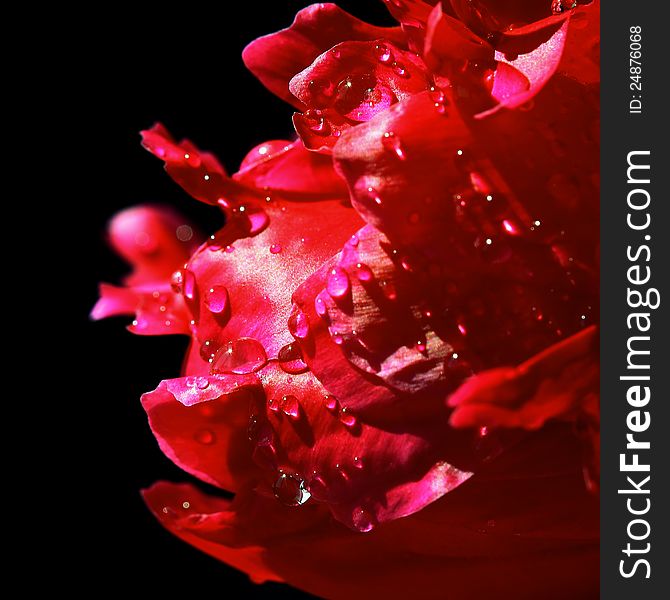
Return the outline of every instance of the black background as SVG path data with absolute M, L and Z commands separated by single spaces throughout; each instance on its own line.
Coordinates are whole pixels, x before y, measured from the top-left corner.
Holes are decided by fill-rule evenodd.
M 72 81 L 59 83 L 55 65 L 50 93 L 59 94 L 58 86 L 73 85 L 67 121 L 62 123 L 76 149 L 77 167 L 64 171 L 65 210 L 70 209 L 68 237 L 76 250 L 75 293 L 67 289 L 67 305 L 71 311 L 74 301 L 76 332 L 73 337 L 70 321 L 67 338 L 75 340 L 76 353 L 68 356 L 67 381 L 78 384 L 65 386 L 71 427 L 63 430 L 65 444 L 71 451 L 58 468 L 58 487 L 49 494 L 68 508 L 58 519 L 69 546 L 74 541 L 76 557 L 54 543 L 71 574 L 86 573 L 86 578 L 64 576 L 71 585 L 92 585 L 114 592 L 145 590 L 174 597 L 178 592 L 215 594 L 220 597 L 308 597 L 282 584 L 252 585 L 246 576 L 193 549 L 162 529 L 141 501 L 139 490 L 158 480 L 186 481 L 190 479 L 161 453 L 149 429 L 138 399 L 143 392 L 154 389 L 160 380 L 177 376 L 187 343 L 184 336 L 140 337 L 124 330 L 129 319 L 119 318 L 93 323 L 87 316 L 96 299 L 98 281 L 117 283 L 128 267 L 110 251 L 104 240 L 106 222 L 116 211 L 140 203 L 161 203 L 175 207 L 210 234 L 224 223 L 218 211 L 188 197 L 163 171 L 161 162 L 140 147 L 138 132 L 161 120 L 177 138 L 186 137 L 218 155 L 229 172 L 234 172 L 247 151 L 262 141 L 292 137 L 291 108 L 268 92 L 245 68 L 240 57 L 243 47 L 258 36 L 289 26 L 296 11 L 309 2 L 237 2 L 226 16 L 226 2 L 208 6 L 190 1 L 176 10 L 158 4 L 152 13 L 116 8 L 108 13 L 90 17 L 88 26 L 60 39 L 68 59 L 76 62 Z M 376 24 L 393 24 L 382 2 L 339 2 L 344 9 Z

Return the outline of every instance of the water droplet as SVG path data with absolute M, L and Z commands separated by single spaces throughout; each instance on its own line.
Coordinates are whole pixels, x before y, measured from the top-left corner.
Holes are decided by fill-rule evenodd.
M 418 352 L 423 353 L 425 352 L 427 347 L 425 342 L 421 340 L 420 340 L 416 342 L 415 347 L 415 348 Z
M 519 229 L 512 219 L 504 219 L 502 222 L 502 226 L 505 232 L 511 235 L 516 235 L 519 233 Z
M 225 248 L 225 252 L 228 253 L 232 253 L 234 251 L 234 247 L 231 245 L 227 245 Z
M 207 340 L 201 344 L 200 349 L 200 355 L 203 360 L 209 361 L 213 358 L 215 354 L 219 347 L 211 340 Z
M 404 150 L 401 145 L 401 143 L 397 136 L 392 132 L 385 132 L 382 137 L 382 143 L 385 149 L 393 153 L 397 158 L 401 160 L 405 160 L 406 156 Z
M 221 347 L 216 353 L 211 365 L 211 373 L 224 373 L 247 374 L 257 370 L 267 363 L 267 356 L 261 343 L 257 340 L 253 338 L 240 338 L 234 341 L 230 341 L 227 345 Z
M 339 333 L 334 331 L 330 331 L 331 337 L 334 343 L 338 345 L 342 345 L 344 341 L 343 336 Z
M 185 500 L 182 504 L 183 510 L 184 508 L 186 510 L 190 508 L 190 502 L 186 501 Z
M 407 78 L 408 76 L 409 78 L 409 73 L 405 65 L 399 62 L 393 62 L 391 66 L 394 73 L 399 76 Z
M 361 507 L 357 507 L 352 514 L 352 522 L 355 528 L 359 531 L 365 533 L 372 531 L 374 528 L 374 521 L 372 515 L 368 511 Z
M 281 252 L 282 250 L 282 246 L 279 244 L 272 244 L 269 249 L 272 254 L 277 254 Z
M 350 289 L 350 282 L 346 271 L 340 267 L 334 267 L 330 272 L 327 278 L 326 289 L 330 296 L 336 298 L 341 298 L 348 294 Z
M 268 409 L 275 413 L 279 412 L 280 408 L 280 400 L 276 398 L 268 398 Z
M 335 396 L 334 396 L 330 394 L 326 394 L 324 397 L 324 404 L 326 408 L 330 411 L 336 411 L 338 407 L 338 402 Z
M 331 128 L 329 123 L 321 113 L 322 111 L 310 109 L 304 113 L 304 116 L 308 122 L 308 128 L 317 135 L 326 136 L 330 135 L 331 132 Z
M 265 229 L 269 223 L 270 220 L 268 215 L 262 210 L 248 212 L 247 216 L 249 223 L 249 235 L 255 235 Z
M 287 506 L 299 506 L 308 501 L 311 495 L 309 491 L 306 487 L 305 482 L 301 477 L 297 475 L 280 472 L 279 476 L 273 485 L 273 491 L 276 498 L 283 504 Z
M 219 285 L 215 285 L 206 292 L 204 302 L 208 309 L 213 313 L 219 314 L 225 311 L 228 306 L 228 292 L 225 286 Z
M 201 444 L 206 445 L 213 445 L 216 441 L 216 434 L 210 430 L 206 429 L 201 429 L 195 432 L 194 437 L 195 441 Z
M 327 308 L 326 304 L 323 299 L 319 296 L 317 296 L 315 300 L 315 309 L 318 315 L 322 317 L 326 315 L 327 313 Z
M 457 326 L 457 328 L 461 335 L 467 335 L 467 330 L 464 324 L 462 323 L 458 323 Z
M 307 371 L 309 368 L 303 359 L 303 356 L 300 348 L 298 344 L 294 342 L 286 345 L 279 350 L 278 355 L 278 362 L 283 371 L 292 374 L 298 374 Z
M 171 287 L 174 292 L 178 294 L 182 292 L 183 280 L 183 275 L 181 271 L 177 270 L 172 274 L 170 282 Z
M 356 263 L 356 275 L 359 280 L 365 282 L 372 280 L 373 276 L 372 270 L 366 265 L 362 263 Z
M 379 62 L 385 64 L 392 60 L 393 54 L 390 48 L 386 44 L 382 43 L 377 43 L 374 48 L 374 52 L 375 56 Z
M 345 407 L 341 409 L 339 417 L 342 424 L 349 428 L 352 428 L 356 426 L 358 422 L 357 418 Z
M 350 240 L 349 241 L 351 246 L 355 247 L 357 246 L 359 242 L 359 238 L 358 237 L 356 234 L 353 234 L 350 238 Z
M 551 10 L 553 14 L 561 14 L 570 10 L 574 9 L 578 4 L 576 0 L 553 0 L 551 6 Z
M 300 417 L 301 407 L 299 402 L 296 396 L 292 395 L 284 395 L 281 400 L 281 411 L 292 419 L 296 420 Z
M 192 300 L 195 296 L 196 290 L 196 286 L 195 275 L 189 269 L 183 269 L 182 272 L 182 291 L 185 298 Z
M 382 205 L 383 201 L 374 188 L 369 185 L 365 190 L 364 199 L 372 202 L 378 206 Z
M 445 103 L 445 95 L 442 89 L 434 86 L 430 86 L 429 95 L 432 101 L 436 103 Z
M 397 293 L 394 285 L 391 281 L 381 280 L 380 284 L 382 291 L 387 299 L 393 301 L 397 299 Z
M 207 389 L 209 386 L 209 381 L 207 377 L 199 376 L 198 376 L 194 378 L 194 386 L 201 390 Z
M 265 418 L 258 415 L 250 415 L 249 422 L 247 429 L 247 434 L 249 441 L 261 446 L 265 446 L 272 445 L 274 438 L 273 430 L 269 423 Z
M 309 333 L 309 321 L 307 315 L 299 308 L 295 307 L 294 312 L 289 316 L 288 325 L 289 330 L 293 336 L 299 339 L 304 339 L 308 337 Z
M 310 95 L 310 105 L 319 108 L 324 108 L 331 102 L 333 91 L 333 84 L 328 81 L 316 79 L 309 81 L 308 88 Z
M 353 460 L 353 464 L 355 468 L 360 470 L 364 468 L 364 463 L 363 458 L 358 456 L 354 456 Z

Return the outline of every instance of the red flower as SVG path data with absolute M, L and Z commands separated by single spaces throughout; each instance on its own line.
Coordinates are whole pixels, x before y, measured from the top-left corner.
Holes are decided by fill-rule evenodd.
M 244 50 L 244 61 L 263 83 L 298 109 L 294 119 L 299 141 L 271 141 L 252 150 L 232 177 L 213 157 L 185 141 L 177 143 L 160 124 L 142 134 L 145 147 L 164 161 L 169 175 L 195 198 L 224 210 L 228 224 L 191 254 L 173 236 L 175 217 L 148 209 L 124 213 L 112 223 L 111 241 L 137 269 L 124 289 L 103 286 L 93 317 L 137 311 L 134 333 L 188 333 L 193 341 L 180 378 L 165 381 L 141 399 L 164 454 L 192 475 L 236 494 L 233 501 L 205 496 L 195 486 L 160 483 L 145 491 L 145 500 L 166 528 L 193 545 L 250 574 L 254 581 L 281 580 L 328 598 L 371 596 L 481 598 L 594 597 L 598 578 L 598 503 L 589 489 L 597 485 L 598 410 L 597 297 L 598 158 L 597 3 L 487 2 L 386 1 L 400 28 L 368 26 L 328 3 L 301 10 L 291 28 L 257 40 Z

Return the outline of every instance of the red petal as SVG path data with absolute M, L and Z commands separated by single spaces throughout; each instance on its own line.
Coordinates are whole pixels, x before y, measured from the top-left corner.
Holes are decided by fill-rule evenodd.
M 288 91 L 288 82 L 297 73 L 309 66 L 316 57 L 340 42 L 349 40 L 358 41 L 386 38 L 401 44 L 403 36 L 399 28 L 385 28 L 372 26 L 357 19 L 333 4 L 322 3 L 309 6 L 298 12 L 292 25 L 287 29 L 259 38 L 248 45 L 243 52 L 244 63 L 268 89 L 289 103 L 302 110 L 304 106 Z
M 157 389 L 142 396 L 142 403 L 147 413 L 152 430 L 163 452 L 181 468 L 204 481 L 228 490 L 237 490 L 241 482 L 255 476 L 247 433 L 250 403 L 252 392 L 243 387 L 253 388 L 259 384 L 255 376 L 219 375 L 187 377 L 162 381 Z
M 310 274 L 337 250 L 360 225 L 360 219 L 354 211 L 336 200 L 299 203 L 274 200 L 266 204 L 269 221 L 266 229 L 254 237 L 238 238 L 238 232 L 227 225 L 193 256 L 188 267 L 194 278 L 193 309 L 196 336 L 200 345 L 208 344 L 203 354 L 202 369 L 209 368 L 206 359 L 222 345 L 240 338 L 253 338 L 261 344 L 268 358 L 275 358 L 282 347 L 293 340 L 286 326 L 291 308 L 290 293 Z M 228 306 L 227 310 L 212 310 L 210 295 L 227 292 Z
M 518 366 L 485 371 L 467 381 L 449 398 L 449 405 L 456 408 L 449 421 L 456 427 L 489 426 L 516 427 L 534 429 L 541 427 L 550 419 L 574 419 L 585 410 L 592 412 L 589 403 L 598 388 L 598 336 L 596 327 L 592 327 L 558 343 Z
M 364 534 L 333 525 L 310 512 L 312 502 L 290 509 L 271 499 L 260 498 L 253 503 L 246 495 L 232 503 L 205 497 L 194 488 L 161 483 L 145 492 L 145 499 L 164 526 L 189 543 L 250 574 L 255 581 L 267 579 L 283 580 L 322 597 L 339 598 L 377 597 L 404 598 L 411 594 L 424 598 L 443 598 L 445 589 L 456 598 L 511 597 L 527 600 L 543 596 L 548 586 L 560 597 L 574 596 L 576 590 L 589 597 L 597 593 L 598 553 L 598 501 L 584 491 L 577 465 L 579 453 L 575 439 L 563 429 L 547 429 L 530 437 L 511 452 L 502 455 L 470 480 L 415 515 L 385 523 Z
M 102 283 L 99 287 L 99 293 L 100 297 L 91 312 L 90 317 L 95 320 L 106 318 L 111 316 L 126 315 L 134 314 L 139 301 L 138 294 L 131 289 L 118 287 L 108 284 Z
M 290 81 L 289 89 L 310 109 L 303 114 L 294 116 L 294 123 L 307 148 L 317 150 L 333 147 L 341 133 L 357 123 L 366 121 L 398 101 L 414 93 L 427 89 L 428 81 L 424 66 L 413 53 L 404 51 L 384 39 L 373 42 L 343 42 L 315 59 L 313 63 Z
M 271 364 L 260 373 L 268 403 L 259 403 L 257 417 L 269 431 L 262 439 L 262 451 L 271 444 L 273 451 L 271 456 L 264 455 L 264 464 L 269 468 L 267 483 L 268 490 L 276 481 L 281 471 L 293 474 L 308 487 L 316 501 L 326 503 L 336 518 L 351 528 L 364 531 L 379 523 L 399 518 L 415 512 L 461 484 L 472 474 L 447 462 L 450 453 L 463 463 L 477 463 L 469 438 L 447 432 L 445 411 L 435 404 L 432 418 L 394 423 L 392 418 L 381 424 L 352 412 L 349 397 L 333 398 L 312 373 L 295 374 L 285 373 L 277 364 Z M 428 400 L 416 397 L 417 411 Z
M 233 177 L 237 182 L 266 191 L 266 195 L 277 195 L 287 199 L 346 198 L 347 194 L 344 182 L 334 171 L 331 157 L 307 151 L 302 142 L 299 140 L 294 142 L 282 141 L 267 142 L 258 146 L 248 153 L 239 170 Z

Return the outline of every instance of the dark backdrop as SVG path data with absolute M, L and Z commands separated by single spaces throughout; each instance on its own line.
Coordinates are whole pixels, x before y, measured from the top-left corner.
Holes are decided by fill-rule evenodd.
M 77 355 L 67 357 L 78 373 L 66 378 L 80 385 L 65 385 L 71 426 L 57 435 L 70 452 L 59 468 L 59 485 L 49 493 L 64 502 L 69 510 L 56 517 L 69 539 L 66 547 L 76 547 L 76 556 L 56 542 L 55 555 L 67 564 L 62 585 L 95 586 L 117 593 L 138 589 L 173 598 L 179 593 L 205 594 L 209 597 L 299 598 L 306 596 L 281 584 L 252 585 L 246 576 L 189 547 L 163 530 L 144 506 L 138 491 L 159 479 L 186 481 L 190 478 L 162 455 L 149 429 L 139 401 L 140 394 L 153 389 L 161 379 L 177 376 L 187 340 L 179 336 L 142 337 L 130 335 L 124 328 L 128 318 L 89 323 L 87 314 L 95 302 L 97 281 L 117 282 L 127 268 L 104 243 L 105 222 L 118 210 L 138 203 L 157 202 L 174 206 L 210 234 L 223 223 L 217 211 L 188 197 L 165 173 L 160 162 L 140 147 L 138 131 L 161 120 L 176 137 L 188 137 L 202 148 L 215 152 L 232 173 L 250 148 L 265 140 L 292 136 L 291 108 L 268 92 L 242 65 L 241 50 L 253 38 L 289 26 L 296 11 L 309 2 L 236 1 L 227 16 L 225 7 L 233 3 L 182 3 L 179 12 L 159 4 L 153 13 L 119 8 L 89 18 L 89 25 L 61 42 L 72 60 L 79 61 L 73 72 L 76 95 L 72 100 L 77 127 L 61 123 L 78 138 L 71 141 L 87 167 L 65 172 L 66 201 L 72 223 L 77 223 L 75 241 L 77 253 L 75 307 Z M 362 18 L 380 24 L 392 23 L 381 0 L 349 0 L 339 5 Z

